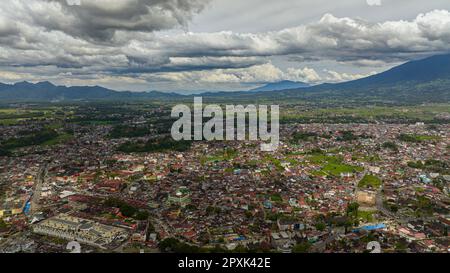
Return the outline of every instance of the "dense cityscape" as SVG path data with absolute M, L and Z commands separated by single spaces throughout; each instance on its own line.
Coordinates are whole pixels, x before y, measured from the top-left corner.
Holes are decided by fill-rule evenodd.
M 51 267 L 59 272 L 95 270 L 92 264 L 107 272 L 159 271 L 176 272 L 261 272 L 316 269 L 347 270 L 357 262 L 363 265 L 357 269 L 383 271 L 395 264 L 404 271 L 424 265 L 429 272 L 434 265 L 445 268 L 450 248 L 450 2 L 446 0 L 137 0 L 4 0 L 0 6 L 0 255 L 4 264 L 30 271 Z
M 260 152 L 258 141 L 196 141 L 175 145 L 169 133 L 172 120 L 168 106 L 135 105 L 111 107 L 99 105 L 44 106 L 40 105 L 18 104 L 1 110 L 0 205 L 0 252 L 70 252 L 67 246 L 70 241 L 80 242 L 83 252 L 204 252 L 304 253 L 309 252 L 368 252 L 367 243 L 378 241 L 383 252 L 447 252 L 450 239 L 448 232 L 449 223 L 450 139 L 449 112 L 433 112 L 439 123 L 421 122 L 398 123 L 392 122 L 353 123 L 346 115 L 341 123 L 282 123 L 280 130 L 281 146 L 274 152 Z

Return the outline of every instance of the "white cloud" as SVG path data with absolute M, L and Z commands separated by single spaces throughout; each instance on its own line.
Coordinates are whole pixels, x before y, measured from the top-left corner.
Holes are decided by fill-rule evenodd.
M 367 74 L 355 74 L 345 73 L 341 73 L 331 70 L 324 70 L 324 72 L 328 74 L 325 78 L 325 81 L 331 83 L 349 81 L 355 80 L 367 77 L 373 75 L 378 74 L 375 71 Z
M 367 4 L 370 6 L 380 6 L 382 5 L 382 1 L 380 0 L 366 0 Z
M 423 55 L 450 51 L 450 12 L 446 10 L 436 10 L 421 14 L 411 21 L 402 20 L 371 23 L 362 20 L 325 14 L 319 21 L 280 30 L 254 33 L 238 33 L 229 31 L 197 33 L 186 32 L 178 28 L 185 26 L 192 16 L 202 10 L 209 1 L 197 0 L 134 0 L 114 1 L 110 0 L 82 1 L 80 6 L 69 6 L 65 0 L 5 0 L 0 9 L 0 68 L 11 73 L 17 68 L 36 77 L 68 77 L 61 73 L 71 73 L 70 80 L 84 80 L 88 77 L 97 77 L 99 81 L 112 80 L 113 77 L 139 80 L 139 85 L 144 83 L 140 80 L 186 81 L 194 83 L 237 83 L 270 82 L 285 79 L 315 83 L 323 81 L 343 81 L 365 76 L 335 72 L 333 67 L 322 76 L 310 64 L 304 65 L 301 61 L 291 67 L 276 67 L 270 62 L 272 58 L 283 56 L 298 57 L 305 60 L 332 60 L 357 66 L 374 67 L 383 66 L 387 63 L 398 63 Z
M 270 82 L 274 82 L 283 79 L 284 73 L 280 69 L 269 63 L 269 64 L 258 65 L 247 68 L 229 69 L 220 69 L 197 71 L 171 72 L 169 73 L 159 73 L 155 74 L 153 79 L 165 80 L 179 82 L 215 83 L 249 83 Z
M 316 83 L 322 80 L 321 79 L 321 78 L 315 70 L 311 68 L 306 67 L 302 69 L 288 68 L 287 71 L 286 75 L 284 78 L 288 80 L 305 82 L 308 83 Z

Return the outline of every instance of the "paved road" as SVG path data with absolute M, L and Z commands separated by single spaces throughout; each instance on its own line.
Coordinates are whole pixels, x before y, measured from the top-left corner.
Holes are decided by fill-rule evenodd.
M 384 207 L 383 200 L 383 195 L 381 191 L 379 191 L 377 195 L 376 202 L 376 204 L 378 211 L 385 215 L 387 217 L 403 225 L 415 220 L 422 220 L 424 221 L 433 220 L 437 218 L 435 216 L 423 217 L 402 217 L 390 211 Z
M 33 213 L 39 211 L 40 207 L 39 201 L 41 196 L 42 190 L 42 186 L 44 183 L 48 173 L 48 166 L 46 163 L 44 166 L 39 169 L 34 188 L 33 195 L 31 201 L 31 206 L 30 210 L 32 214 Z
M 336 232 L 332 234 L 327 238 L 327 239 L 314 245 L 312 249 L 313 252 L 321 252 L 325 250 L 327 245 L 336 240 L 338 236 L 344 234 L 342 233 Z M 368 170 L 365 170 L 365 171 L 355 177 L 354 182 L 353 182 L 355 186 L 355 193 L 358 189 L 358 185 L 359 183 L 366 174 L 368 174 Z M 355 201 L 356 203 L 356 198 Z

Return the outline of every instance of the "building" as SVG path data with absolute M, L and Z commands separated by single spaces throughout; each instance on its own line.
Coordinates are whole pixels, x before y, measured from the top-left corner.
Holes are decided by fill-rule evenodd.
M 184 207 L 187 206 L 190 202 L 190 190 L 185 187 L 180 187 L 175 194 L 176 195 L 169 195 L 168 199 L 168 203 L 172 205 L 172 204 L 182 206 L 180 207 Z
M 4 203 L 0 205 L 0 218 L 12 216 L 20 214 L 23 212 L 27 203 L 27 198 L 22 198 L 14 199 L 10 198 L 6 199 Z
M 111 243 L 125 240 L 128 236 L 126 229 L 100 224 L 93 221 L 70 216 L 66 214 L 60 214 L 60 215 L 50 218 L 39 223 L 34 226 L 33 231 L 38 234 L 52 236 L 68 240 L 73 240 L 82 243 L 103 248 Z

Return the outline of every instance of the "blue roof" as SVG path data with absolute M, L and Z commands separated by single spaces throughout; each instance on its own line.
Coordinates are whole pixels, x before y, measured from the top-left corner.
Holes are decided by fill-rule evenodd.
M 371 230 L 383 229 L 387 227 L 386 226 L 385 224 L 381 223 L 382 224 L 372 225 L 361 227 L 361 229 L 370 231 Z
M 28 214 L 30 212 L 31 206 L 31 202 L 29 201 L 27 201 L 23 209 L 23 213 Z

